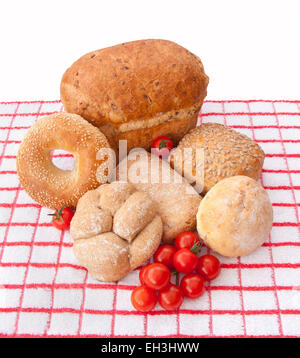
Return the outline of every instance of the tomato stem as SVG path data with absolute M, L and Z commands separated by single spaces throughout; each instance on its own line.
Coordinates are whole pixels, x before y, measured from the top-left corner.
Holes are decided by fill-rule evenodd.
M 56 211 L 54 213 L 50 214 L 47 215 L 52 216 L 54 216 L 53 221 L 55 221 L 61 219 L 64 224 L 63 216 L 62 218 L 62 212 L 65 207 L 65 205 L 63 205 L 59 210 L 55 209 Z
M 194 243 L 192 247 L 190 249 L 191 252 L 195 254 L 199 253 L 201 251 L 202 247 L 202 243 L 199 245 L 201 246 L 199 246 L 197 241 L 194 241 Z
M 161 140 L 160 145 L 159 143 L 159 147 L 160 151 L 162 148 L 166 148 L 167 147 L 166 142 L 166 140 Z

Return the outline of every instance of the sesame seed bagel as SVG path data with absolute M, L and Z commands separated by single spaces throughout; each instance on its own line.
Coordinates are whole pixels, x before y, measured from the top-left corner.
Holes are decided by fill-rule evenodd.
M 113 165 L 113 160 L 110 151 L 108 141 L 102 132 L 78 115 L 66 113 L 58 113 L 44 117 L 35 123 L 29 130 L 23 140 L 19 148 L 17 156 L 17 172 L 21 183 L 26 192 L 38 203 L 43 206 L 50 208 L 58 208 L 63 205 L 71 207 L 76 206 L 77 202 L 82 195 L 89 190 L 97 187 L 101 184 L 105 183 Z M 53 149 L 59 149 L 67 151 L 73 154 L 75 162 L 74 170 L 70 171 L 62 170 L 56 167 L 52 162 L 50 154 Z M 98 151 L 103 148 L 105 148 L 107 155 L 101 155 L 101 161 L 96 158 Z
M 261 172 L 265 156 L 264 152 L 259 145 L 248 137 L 226 126 L 216 123 L 204 123 L 192 130 L 182 138 L 179 144 L 170 157 L 170 164 L 175 170 L 183 175 L 190 183 L 194 183 L 197 190 L 205 195 L 216 183 L 225 178 L 238 175 L 243 175 L 258 180 Z

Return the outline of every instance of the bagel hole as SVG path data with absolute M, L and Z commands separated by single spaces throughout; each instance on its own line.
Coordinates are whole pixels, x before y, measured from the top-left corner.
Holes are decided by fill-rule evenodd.
M 71 171 L 74 169 L 75 165 L 75 159 L 72 153 L 69 152 L 64 150 L 59 149 L 55 149 L 50 152 L 50 154 L 51 160 L 54 166 L 61 170 L 67 171 Z

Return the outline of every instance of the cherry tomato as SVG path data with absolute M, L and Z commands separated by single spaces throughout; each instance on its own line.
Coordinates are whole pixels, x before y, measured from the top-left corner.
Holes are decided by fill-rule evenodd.
M 139 278 L 141 285 L 145 285 L 144 279 L 144 275 L 146 268 L 151 264 L 148 264 L 144 266 L 140 269 L 139 276 Z
M 181 305 L 183 301 L 184 297 L 182 290 L 177 286 L 172 284 L 171 284 L 164 288 L 163 290 L 159 291 L 158 298 L 159 303 L 161 307 L 167 310 L 174 310 L 178 309 Z
M 70 228 L 70 223 L 74 215 L 74 212 L 69 208 L 67 208 L 63 206 L 58 210 L 57 210 L 52 214 L 48 214 L 52 216 L 53 216 L 52 221 L 53 226 L 60 230 L 66 230 Z
M 194 244 L 197 244 L 200 248 L 200 240 L 198 236 L 193 232 L 183 232 L 177 236 L 175 242 L 175 246 L 178 250 L 184 248 L 188 248 L 188 249 L 192 248 Z
M 154 264 L 149 264 L 146 268 L 143 275 L 143 279 L 145 283 L 145 285 L 152 289 L 156 290 L 160 290 L 168 285 L 170 281 L 171 275 L 171 273 L 168 267 L 160 263 L 152 263 Z
M 165 136 L 159 136 L 153 141 L 152 146 L 152 153 L 156 155 L 161 158 L 167 158 L 170 152 L 173 148 L 173 144 L 170 138 L 169 138 Z
M 131 300 L 132 304 L 136 310 L 140 311 L 145 312 L 151 311 L 155 306 L 157 302 L 157 297 L 155 291 L 151 290 L 149 287 L 143 286 L 139 286 L 133 290 L 131 296 Z
M 203 278 L 200 274 L 194 273 L 193 274 L 189 274 L 185 276 L 182 278 L 180 286 L 185 296 L 189 298 L 194 299 L 200 297 L 205 291 L 205 282 Z
M 198 263 L 197 268 L 197 272 L 201 274 L 205 279 L 209 281 L 215 279 L 219 274 L 221 270 L 221 265 L 219 259 L 212 255 L 205 255 L 200 257 Z
M 176 249 L 171 245 L 161 245 L 154 254 L 154 256 L 153 258 L 155 263 L 161 263 L 165 265 L 169 268 L 172 269 L 173 267 L 173 257 L 176 251 Z
M 176 270 L 182 273 L 189 273 L 193 272 L 196 268 L 198 263 L 198 259 L 197 255 L 191 252 L 190 249 L 184 248 L 179 250 L 174 254 L 173 259 L 173 263 Z

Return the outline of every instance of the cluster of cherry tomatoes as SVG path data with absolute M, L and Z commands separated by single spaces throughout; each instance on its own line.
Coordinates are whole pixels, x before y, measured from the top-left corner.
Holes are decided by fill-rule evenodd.
M 139 277 L 141 285 L 132 292 L 131 299 L 132 305 L 139 311 L 147 312 L 152 310 L 158 301 L 161 307 L 167 310 L 175 310 L 180 307 L 185 296 L 192 299 L 200 297 L 205 291 L 205 280 L 210 281 L 214 279 L 219 275 L 221 267 L 220 262 L 214 255 L 204 255 L 198 258 L 197 254 L 201 249 L 200 241 L 197 235 L 192 232 L 184 232 L 176 236 L 175 245 L 161 245 L 155 253 L 153 258 L 154 263 L 143 266 L 140 272 Z M 176 275 L 176 284 L 170 283 L 172 273 Z M 179 273 L 185 274 L 179 285 Z

